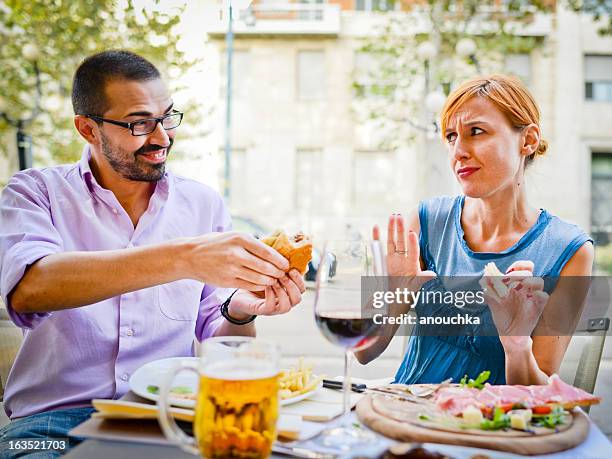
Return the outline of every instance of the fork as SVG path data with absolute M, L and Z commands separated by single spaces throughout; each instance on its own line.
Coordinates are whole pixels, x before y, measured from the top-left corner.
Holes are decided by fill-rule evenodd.
M 406 400 L 415 401 L 420 398 L 427 398 L 438 390 L 449 385 L 453 378 L 450 378 L 443 381 L 438 385 L 426 389 L 418 390 L 415 387 L 398 385 L 396 390 L 388 387 L 370 388 L 366 389 L 366 392 L 392 395 Z
M 448 378 L 440 383 L 439 385 L 435 385 L 435 387 L 431 387 L 426 389 L 420 390 L 414 390 L 417 388 L 412 387 L 409 389 L 412 394 L 418 397 L 428 397 L 442 388 L 448 386 L 452 382 L 452 378 Z

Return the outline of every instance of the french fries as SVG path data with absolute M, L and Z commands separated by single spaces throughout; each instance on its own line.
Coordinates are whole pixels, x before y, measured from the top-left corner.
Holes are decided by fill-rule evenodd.
M 300 356 L 297 367 L 286 370 L 281 370 L 279 374 L 279 388 L 280 386 L 279 396 L 282 400 L 295 397 L 315 389 L 323 379 L 324 375 L 314 376 L 312 370 L 312 365 L 306 365 L 303 357 Z M 180 387 L 171 389 L 170 394 L 172 398 L 177 399 L 197 400 L 197 393 L 188 393 L 184 390 L 174 390 L 183 388 Z M 157 391 L 160 389 L 156 386 L 149 386 Z M 153 392 L 152 388 L 149 392 Z
M 280 389 L 279 395 L 282 400 L 292 398 L 310 391 L 317 387 L 323 378 L 323 376 L 319 376 L 315 377 L 312 373 L 312 365 L 305 365 L 304 358 L 300 357 L 297 368 L 292 368 L 280 372 L 280 377 L 279 381 Z

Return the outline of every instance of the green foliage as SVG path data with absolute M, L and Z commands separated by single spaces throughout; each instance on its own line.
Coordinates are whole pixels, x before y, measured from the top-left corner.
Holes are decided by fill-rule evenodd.
M 595 21 L 599 23 L 598 33 L 603 36 L 612 35 L 612 2 L 609 0 L 567 0 L 567 4 L 571 10 L 581 13 L 585 13 L 591 15 Z
M 612 244 L 609 244 L 605 246 L 597 246 L 595 249 L 595 265 L 598 270 L 600 270 L 609 275 L 612 275 Z
M 376 34 L 364 40 L 359 50 L 353 86 L 356 101 L 354 110 L 362 122 L 375 123 L 378 133 L 386 133 L 380 141 L 379 147 L 393 149 L 398 148 L 413 140 L 416 132 L 414 125 L 423 126 L 433 123 L 433 118 L 422 118 L 424 99 L 425 94 L 434 90 L 442 90 L 447 93 L 452 85 L 476 74 L 503 71 L 504 55 L 516 53 L 529 53 L 543 44 L 543 39 L 519 34 L 533 20 L 536 13 L 547 14 L 553 10 L 550 2 L 513 0 L 500 4 L 496 0 L 475 1 L 428 0 L 427 2 L 411 2 L 409 14 L 388 14 Z M 473 60 L 471 56 L 461 57 L 455 51 L 458 41 L 468 37 L 476 41 L 478 61 Z M 431 42 L 437 50 L 437 55 L 429 60 L 427 66 L 417 53 L 418 45 L 426 41 Z
M 142 55 L 150 60 L 165 74 L 170 70 L 184 72 L 187 67 L 183 53 L 176 49 L 176 45 L 181 36 L 175 32 L 182 9 L 176 8 L 170 12 L 160 11 L 160 1 L 112 0 L 0 0 L 0 76 L 4 109 L 12 119 L 27 119 L 32 111 L 36 94 L 34 64 L 24 56 L 23 49 L 28 44 L 34 45 L 41 51 L 37 62 L 41 77 L 42 105 L 43 111 L 27 129 L 34 139 L 34 151 L 46 150 L 51 154 L 52 162 L 68 162 L 78 158 L 83 144 L 74 130 L 72 119 L 73 114 L 70 102 L 71 80 L 78 65 L 88 55 L 107 49 L 127 49 Z M 5 120 L 0 120 L 0 134 L 10 128 Z M 0 145 L 0 154 L 7 155 L 7 145 Z M 49 105 L 49 100 L 56 100 L 54 108 Z

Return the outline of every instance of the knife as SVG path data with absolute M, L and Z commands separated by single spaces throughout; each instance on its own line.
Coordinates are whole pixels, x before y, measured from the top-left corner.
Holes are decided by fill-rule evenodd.
M 323 387 L 340 390 L 343 389 L 343 382 L 341 381 L 323 379 Z M 353 392 L 362 393 L 366 391 L 367 387 L 365 384 L 351 384 L 351 389 Z
M 319 452 L 302 447 L 298 447 L 282 445 L 275 443 L 272 448 L 273 452 L 285 455 L 302 458 L 311 459 L 337 459 L 339 456 L 332 454 Z

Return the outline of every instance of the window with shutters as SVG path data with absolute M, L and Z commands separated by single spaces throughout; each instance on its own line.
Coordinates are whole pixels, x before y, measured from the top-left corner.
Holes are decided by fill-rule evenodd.
M 612 152 L 607 153 L 593 153 L 592 157 L 591 204 L 591 230 L 597 244 L 607 244 L 612 242 Z
M 585 58 L 585 99 L 591 101 L 595 101 L 612 102 L 612 56 L 600 55 L 587 55 Z
M 326 92 L 326 82 L 325 55 L 324 51 L 313 51 L 298 51 L 297 91 L 299 100 L 309 101 L 314 100 L 321 100 L 325 98 Z

